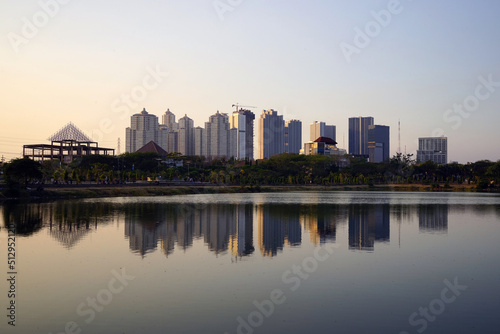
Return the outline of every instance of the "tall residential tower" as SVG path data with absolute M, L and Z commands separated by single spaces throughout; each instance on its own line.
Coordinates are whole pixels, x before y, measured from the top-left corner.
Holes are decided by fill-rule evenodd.
M 272 109 L 268 110 L 263 110 L 259 120 L 259 150 L 258 159 L 266 159 L 274 155 L 284 153 L 284 123 L 282 115 L 278 115 L 277 111 Z
M 285 141 L 285 153 L 292 153 L 299 154 L 302 147 L 302 122 L 298 120 L 290 120 L 285 122 L 285 131 L 284 135 Z
M 131 126 L 126 129 L 126 152 L 135 152 L 151 141 L 155 142 L 161 147 L 166 150 L 166 133 L 167 129 L 159 128 L 158 120 L 157 116 L 149 114 L 145 108 L 139 113 L 131 116 Z
M 326 125 L 325 122 L 320 122 L 314 121 L 310 126 L 310 141 L 313 142 L 320 137 L 324 137 L 329 138 L 335 141 L 336 141 L 336 126 L 332 125 Z

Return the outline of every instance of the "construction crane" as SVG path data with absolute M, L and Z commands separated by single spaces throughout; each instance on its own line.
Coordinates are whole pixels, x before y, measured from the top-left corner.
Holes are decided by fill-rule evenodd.
M 236 112 L 240 111 L 242 107 L 243 108 L 256 108 L 258 107 L 250 106 L 244 106 L 240 105 L 237 103 L 238 104 L 233 104 L 232 107 L 236 107 Z

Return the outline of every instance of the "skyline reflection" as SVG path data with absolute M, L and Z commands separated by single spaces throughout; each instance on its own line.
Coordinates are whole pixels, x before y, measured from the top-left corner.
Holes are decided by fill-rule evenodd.
M 373 251 L 374 249 L 375 242 L 390 242 L 390 209 L 389 205 L 352 205 L 349 209 L 349 249 L 356 250 Z
M 423 233 L 447 233 L 448 229 L 448 212 L 449 210 L 448 205 L 420 205 L 419 209 L 421 213 L 419 216 L 419 231 Z
M 16 222 L 20 234 L 27 236 L 38 233 L 44 229 L 64 247 L 70 249 L 92 232 L 98 233 L 99 225 L 123 222 L 124 239 L 128 241 L 129 250 L 144 258 L 148 254 L 159 250 L 167 257 L 177 250 L 187 251 L 196 240 L 202 240 L 207 249 L 215 254 L 229 254 L 237 259 L 258 254 L 265 257 L 275 257 L 287 247 L 299 247 L 305 242 L 315 245 L 327 243 L 348 243 L 348 250 L 374 252 L 378 243 L 390 243 L 391 219 L 401 225 L 402 213 L 406 220 L 418 219 L 418 228 L 421 233 L 448 233 L 449 204 L 431 205 L 414 205 L 392 206 L 388 204 L 373 205 L 361 204 L 342 205 L 314 204 L 295 205 L 287 204 L 184 204 L 136 203 L 123 204 L 91 202 L 56 202 L 54 203 L 14 204 L 1 206 L 4 227 L 10 221 Z M 343 239 L 347 234 L 347 240 L 339 240 L 338 230 L 347 232 L 341 234 Z

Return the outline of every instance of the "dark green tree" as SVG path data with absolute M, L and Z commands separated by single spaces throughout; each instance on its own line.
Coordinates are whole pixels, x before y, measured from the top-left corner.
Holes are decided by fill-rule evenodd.
M 41 165 L 39 163 L 27 158 L 22 159 L 13 159 L 10 163 L 6 164 L 4 168 L 4 172 L 6 180 L 9 180 L 14 182 L 27 184 L 27 183 L 35 181 L 40 181 L 43 176 L 41 169 Z

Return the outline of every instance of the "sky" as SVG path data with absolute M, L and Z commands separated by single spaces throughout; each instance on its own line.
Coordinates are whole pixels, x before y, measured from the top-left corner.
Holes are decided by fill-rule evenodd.
M 186 114 L 200 127 L 217 111 L 231 113 L 234 105 L 252 106 L 257 119 L 263 110 L 274 109 L 287 119 L 300 119 L 303 125 L 303 142 L 309 141 L 309 124 L 316 120 L 336 125 L 338 147 L 348 149 L 348 117 L 373 116 L 376 124 L 391 126 L 391 156 L 398 151 L 398 119 L 401 123 L 401 152 L 415 154 L 419 137 L 448 136 L 448 160 L 463 163 L 485 159 L 496 161 L 500 159 L 500 33 L 500 2 L 495 0 L 383 0 L 338 1 L 334 0 L 160 0 L 139 1 L 125 0 L 25 0 L 0 2 L 0 155 L 8 159 L 21 156 L 23 144 L 47 143 L 47 138 L 71 122 L 105 147 L 116 148 L 120 137 L 122 154 L 125 147 L 125 128 L 130 125 L 130 116 L 144 109 L 160 117 L 169 108 L 179 119 Z

